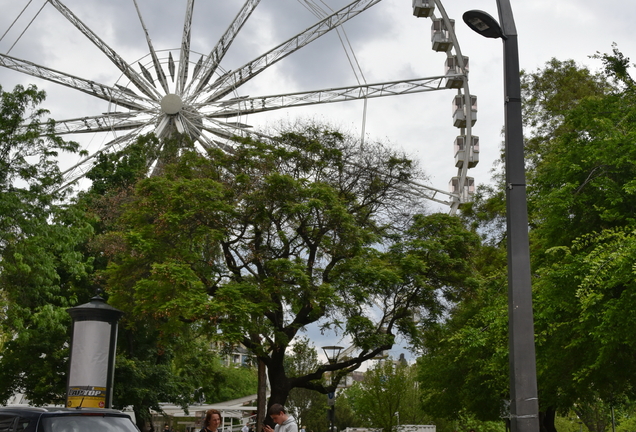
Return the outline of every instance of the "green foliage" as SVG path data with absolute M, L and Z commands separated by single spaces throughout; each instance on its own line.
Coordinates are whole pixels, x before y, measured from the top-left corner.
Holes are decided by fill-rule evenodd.
M 508 398 L 507 304 L 505 276 L 493 274 L 491 281 L 472 293 L 471 297 L 466 297 L 455 308 L 450 319 L 433 327 L 427 335 L 426 341 L 427 353 L 418 359 L 419 380 L 424 396 L 424 409 L 437 417 L 452 420 L 463 414 L 467 414 L 479 421 L 495 421 L 501 417 L 504 400 Z
M 606 53 L 602 54 L 598 52 L 592 57 L 601 60 L 604 65 L 606 75 L 613 80 L 614 84 L 618 86 L 621 89 L 628 89 L 632 91 L 634 90 L 634 79 L 629 75 L 630 59 L 626 57 L 619 50 L 616 43 L 612 43 L 612 54 Z
M 160 157 L 162 146 L 158 139 L 152 135 L 141 136 L 136 142 L 129 145 L 123 150 L 112 153 L 101 153 L 97 156 L 93 166 L 86 176 L 92 182 L 90 194 L 105 195 L 118 189 L 130 187 L 146 175 L 150 167 L 150 163 Z M 167 147 L 174 153 L 178 142 L 171 142 Z
M 82 194 L 77 202 L 66 205 L 57 204 L 64 194 L 55 191 L 62 179 L 56 164 L 57 150 L 75 150 L 75 144 L 68 144 L 51 135 L 52 125 L 40 123 L 40 119 L 46 112 L 35 108 L 45 95 L 33 89 L 16 88 L 13 94 L 2 93 L 0 145 L 4 152 L 0 190 L 0 223 L 4 229 L 0 244 L 2 256 L 0 278 L 2 353 L 0 357 L 0 399 L 5 401 L 15 392 L 23 392 L 32 404 L 65 403 L 70 317 L 65 309 L 88 301 L 96 292 L 94 272 L 106 264 L 95 233 L 103 234 L 112 228 L 119 210 L 126 201 L 125 190 L 146 174 L 148 155 L 157 153 L 157 140 L 146 137 L 123 153 L 101 157 L 91 174 L 95 186 L 91 192 Z M 185 323 L 175 326 L 171 333 L 162 336 L 158 323 L 128 315 L 121 322 L 115 380 L 114 403 L 119 409 L 132 404 L 141 426 L 149 418 L 149 408 L 160 409 L 159 402 L 171 402 L 187 406 L 203 393 L 210 403 L 255 393 L 256 381 L 254 370 L 222 368 L 218 356 L 211 350 L 209 340 L 202 339 L 192 326 Z M 176 152 L 175 146 L 161 149 L 163 154 Z
M 83 257 L 80 244 L 93 230 L 82 214 L 59 205 L 57 200 L 63 198 L 63 193 L 55 191 L 63 181 L 56 161 L 61 152 L 77 152 L 77 143 L 68 143 L 53 134 L 53 123 L 43 121 L 47 111 L 38 107 L 46 95 L 32 86 L 25 88 L 18 86 L 11 93 L 0 90 L 0 296 L 2 303 L 0 317 L 1 352 L 0 361 L 0 400 L 5 401 L 16 391 L 23 391 L 33 404 L 65 401 L 67 346 L 70 317 L 64 310 L 86 296 L 85 286 L 92 261 Z
M 304 388 L 293 388 L 290 392 L 285 406 L 288 412 L 292 414 L 300 426 L 304 426 L 306 430 L 320 431 L 328 429 L 327 412 L 327 396 L 316 391 Z M 293 377 L 303 376 L 314 371 L 319 365 L 318 356 L 315 348 L 308 338 L 304 337 L 298 337 L 290 348 L 290 351 L 284 361 L 285 370 L 288 376 Z
M 216 380 L 212 381 L 218 390 L 216 393 L 206 394 L 206 401 L 209 403 L 218 403 L 230 400 L 238 399 L 246 396 L 256 394 L 257 390 L 257 372 L 255 368 L 242 366 L 243 367 L 220 367 Z
M 556 429 L 560 432 L 583 432 L 583 425 L 581 421 L 577 418 L 574 412 L 569 412 L 567 417 L 557 416 L 555 420 L 555 425 Z M 584 430 L 587 432 L 587 428 Z
M 405 363 L 394 362 L 390 358 L 377 364 L 366 372 L 362 381 L 355 384 L 344 392 L 347 403 L 350 405 L 363 426 L 383 429 L 388 432 L 399 424 L 431 424 L 431 418 L 425 414 L 421 407 L 421 400 L 423 393 L 416 381 L 417 372 L 416 368 Z
M 121 330 L 116 366 L 114 400 L 118 408 L 133 406 L 139 425 L 151 420 L 149 408 L 161 412 L 161 402 L 172 402 L 185 408 L 194 403 L 216 403 L 239 398 L 256 393 L 257 381 L 256 372 L 253 368 L 223 366 L 218 354 L 211 350 L 209 341 L 194 337 L 187 328 L 183 328 L 181 333 L 171 335 L 170 341 L 158 337 L 155 324 L 149 323 L 135 325 L 134 330 L 129 327 Z M 163 344 L 157 344 L 157 340 L 162 340 Z
M 598 73 L 594 74 L 587 67 L 577 65 L 573 60 L 561 61 L 553 58 L 545 64 L 543 68 L 531 73 L 523 71 L 521 75 L 521 81 L 523 104 L 524 127 L 530 136 L 526 138 L 526 158 L 531 168 L 539 163 L 545 151 L 549 151 L 550 140 L 557 136 L 565 131 L 572 131 L 564 123 L 564 116 L 581 102 L 591 97 L 602 97 L 611 91 L 612 87 L 604 75 Z
M 23 391 L 33 403 L 40 404 L 65 401 L 65 395 L 70 319 L 66 309 L 88 300 L 91 295 L 89 276 L 92 269 L 92 258 L 83 256 L 83 244 L 92 233 L 92 227 L 82 214 L 71 209 L 58 209 L 55 213 L 51 213 L 48 220 L 21 240 L 5 246 L 0 277 L 0 287 L 7 300 L 7 307 L 1 324 L 3 331 L 14 336 L 5 343 L 0 365 L 1 399 L 6 400 L 14 391 Z
M 56 157 L 60 151 L 77 152 L 78 144 L 71 142 L 66 142 L 53 134 L 54 124 L 52 120 L 42 121 L 48 111 L 37 106 L 45 100 L 45 93 L 32 86 L 25 88 L 19 85 L 11 92 L 4 92 L 0 86 L 0 185 L 4 202 L 1 207 L 5 212 L 17 204 L 47 206 L 53 197 L 50 193 L 51 188 L 58 186 L 61 179 Z M 24 221 L 29 214 L 24 214 L 9 221 Z
M 535 314 L 538 350 L 539 384 L 542 404 L 565 410 L 573 407 L 590 430 L 603 430 L 608 423 L 607 416 L 609 405 L 617 406 L 622 397 L 634 398 L 634 383 L 629 378 L 634 368 L 630 311 L 633 306 L 630 301 L 634 287 L 632 238 L 634 227 L 634 199 L 631 184 L 636 175 L 632 162 L 635 156 L 632 151 L 636 129 L 633 91 L 627 71 L 627 60 L 615 48 L 613 54 L 605 54 L 602 58 L 606 66 L 605 77 L 615 82 L 604 94 L 588 95 L 563 113 L 561 127 L 541 150 L 540 161 L 530 175 L 531 220 L 535 226 L 530 235 L 535 252 Z
M 282 132 L 274 143 L 248 139 L 238 140 L 232 152 L 212 151 L 206 156 L 182 147 L 173 163 L 165 163 L 158 174 L 142 180 L 133 189 L 111 196 L 123 204 L 121 213 L 112 216 L 110 228 L 97 242 L 109 260 L 108 268 L 101 274 L 113 305 L 128 312 L 132 320 L 154 322 L 160 332 L 159 343 L 193 325 L 199 333 L 220 338 L 227 343 L 241 343 L 267 364 L 273 401 L 284 403 L 290 388 L 299 387 L 326 392 L 327 388 L 319 381 L 325 369 L 324 364 L 303 375 L 288 377 L 283 366 L 286 350 L 300 330 L 313 323 L 351 337 L 363 353 L 338 365 L 344 374 L 381 351 L 391 347 L 397 332 L 416 342 L 418 330 L 428 321 L 414 322 L 413 311 L 432 319 L 443 311 L 438 293 L 451 298 L 471 285 L 470 253 L 478 237 L 465 231 L 459 220 L 446 216 L 413 217 L 414 202 L 405 189 L 417 172 L 409 159 L 376 143 L 361 145 L 341 133 L 312 125 L 301 131 Z M 368 314 L 379 304 L 384 305 L 380 324 Z
M 540 70 L 522 77 L 527 138 L 526 145 L 531 244 L 540 410 L 548 417 L 555 410 L 563 414 L 574 408 L 589 430 L 600 431 L 607 427 L 609 409 L 627 406 L 625 400 L 633 399 L 634 348 L 631 317 L 634 274 L 632 243 L 634 220 L 632 180 L 636 175 L 633 169 L 634 113 L 633 84 L 628 72 L 629 62 L 615 47 L 612 54 L 598 55 L 607 69 L 602 73 L 595 74 L 573 62 L 553 60 Z M 419 360 L 422 384 L 430 387 L 425 407 L 436 410 L 449 419 L 464 412 L 493 420 L 497 414 L 498 400 L 507 399 L 506 330 L 506 313 L 504 261 L 503 189 L 490 188 L 472 205 L 464 208 L 463 217 L 483 235 L 489 246 L 481 249 L 476 264 L 487 282 L 469 296 L 463 297 L 446 322 L 428 334 L 426 355 Z
M 624 373 L 631 377 L 633 352 L 627 311 L 634 307 L 629 303 L 632 281 L 630 240 L 634 213 L 631 180 L 636 174 L 633 170 L 634 110 L 632 88 L 627 72 L 628 60 L 616 50 L 601 57 L 607 69 L 604 73 L 593 73 L 571 61 L 552 60 L 536 72 L 522 74 L 526 147 L 531 246 L 534 276 L 533 280 L 540 409 L 544 413 L 598 405 L 597 401 L 615 400 L 621 394 L 632 394 L 633 382 L 619 378 Z M 419 359 L 420 379 L 426 392 L 425 407 L 449 420 L 463 415 L 493 421 L 499 416 L 503 400 L 508 399 L 506 266 L 503 182 L 498 187 L 482 188 L 476 202 L 462 209 L 462 216 L 485 240 L 475 264 L 485 281 L 479 288 L 462 297 L 446 321 L 427 333 L 426 355 Z M 587 416 L 590 430 L 598 430 L 602 423 Z
M 633 360 L 634 346 L 633 321 L 629 312 L 635 306 L 632 301 L 634 287 L 634 229 L 620 229 L 593 233 L 573 242 L 570 248 L 562 247 L 553 249 L 549 260 L 543 268 L 538 286 L 538 301 L 547 305 L 540 310 L 537 318 L 541 345 L 546 355 L 552 357 L 558 351 L 559 357 L 551 361 L 550 373 L 561 378 L 561 383 L 556 387 L 550 388 L 552 396 L 560 395 L 568 402 L 589 403 L 597 399 L 612 401 L 617 395 L 626 394 L 633 398 L 634 382 L 629 378 L 636 365 Z M 562 380 L 564 375 L 569 377 L 567 387 Z
M 565 122 L 573 130 L 551 141 L 550 150 L 543 155 L 543 161 L 534 172 L 531 196 L 535 202 L 533 206 L 536 217 L 540 217 L 541 225 L 536 228 L 546 247 L 565 245 L 573 239 L 593 230 L 605 229 L 634 223 L 634 192 L 631 179 L 636 175 L 632 161 L 634 157 L 632 144 L 634 137 L 633 119 L 636 114 L 636 108 L 630 99 L 610 95 L 602 99 L 588 98 L 569 112 Z
M 423 409 L 433 416 L 440 430 L 468 429 L 492 421 L 499 427 L 503 400 L 508 399 L 507 298 L 506 254 L 502 241 L 505 225 L 501 226 L 505 213 L 495 189 L 491 189 L 492 195 L 480 195 L 472 206 L 462 207 L 462 220 L 482 235 L 482 244 L 472 244 L 472 283 L 469 288 L 455 293 L 449 300 L 449 310 L 443 318 L 430 323 L 423 337 L 423 354 L 417 361 L 419 387 L 423 394 Z

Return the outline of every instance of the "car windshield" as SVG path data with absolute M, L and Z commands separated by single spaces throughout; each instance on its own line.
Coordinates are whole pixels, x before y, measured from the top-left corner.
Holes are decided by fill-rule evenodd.
M 86 415 L 72 416 L 62 416 L 42 417 L 43 432 L 139 432 L 129 418 L 125 417 L 99 416 Z

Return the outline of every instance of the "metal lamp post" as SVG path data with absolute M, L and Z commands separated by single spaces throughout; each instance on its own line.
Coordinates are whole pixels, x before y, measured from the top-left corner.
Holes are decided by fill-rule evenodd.
M 469 28 L 486 37 L 503 39 L 504 52 L 505 130 L 505 158 L 506 180 L 508 275 L 510 391 L 511 392 L 510 419 L 512 432 L 539 432 L 539 425 L 532 301 L 527 208 L 522 121 L 519 59 L 516 28 L 509 0 L 497 0 L 500 26 L 494 18 L 485 12 L 476 10 L 468 11 L 462 16 Z
M 112 396 L 118 321 L 124 313 L 108 305 L 102 297 L 94 296 L 90 302 L 79 306 L 67 309 L 73 321 L 69 372 L 67 382 L 67 406 L 75 408 L 83 407 L 106 408 L 112 408 Z
M 330 364 L 335 364 L 343 347 L 337 346 L 326 346 L 322 348 L 329 363 Z M 328 402 L 331 406 L 329 418 L 330 422 L 330 432 L 334 432 L 335 414 L 335 391 L 328 395 Z M 331 374 L 331 382 L 333 385 L 333 371 Z

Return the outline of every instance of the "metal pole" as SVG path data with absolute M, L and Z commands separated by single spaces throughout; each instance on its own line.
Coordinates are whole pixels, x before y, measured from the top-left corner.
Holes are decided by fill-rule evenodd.
M 267 414 L 266 411 L 267 386 L 266 367 L 264 361 L 257 357 L 258 374 L 257 403 L 256 430 L 258 432 L 262 431 L 262 429 Z
M 511 432 L 539 432 L 539 425 L 532 301 L 532 295 L 529 248 L 527 202 L 526 193 L 522 120 L 519 57 L 516 28 L 509 0 L 497 0 L 500 24 L 505 36 L 503 40 L 504 57 L 505 138 L 506 195 L 507 205 L 508 286 L 509 298 L 509 348 L 511 405 Z
M 330 432 L 334 432 L 335 414 L 335 403 L 333 404 L 331 408 L 331 417 L 330 428 Z

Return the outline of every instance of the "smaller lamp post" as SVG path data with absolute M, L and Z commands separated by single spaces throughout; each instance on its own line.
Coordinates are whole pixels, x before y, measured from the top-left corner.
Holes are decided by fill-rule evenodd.
M 326 346 L 322 348 L 329 363 L 330 364 L 335 364 L 337 361 L 341 351 L 344 347 L 336 346 Z M 328 395 L 328 402 L 331 406 L 330 415 L 329 417 L 330 421 L 330 432 L 334 432 L 335 414 L 335 390 L 333 393 Z M 331 373 L 331 382 L 333 385 L 333 370 Z
M 67 407 L 78 407 L 111 408 L 114 376 L 115 357 L 117 334 L 117 323 L 124 313 L 106 304 L 103 298 L 95 295 L 90 302 L 79 306 L 67 309 L 73 320 L 71 343 L 71 350 L 67 383 Z

